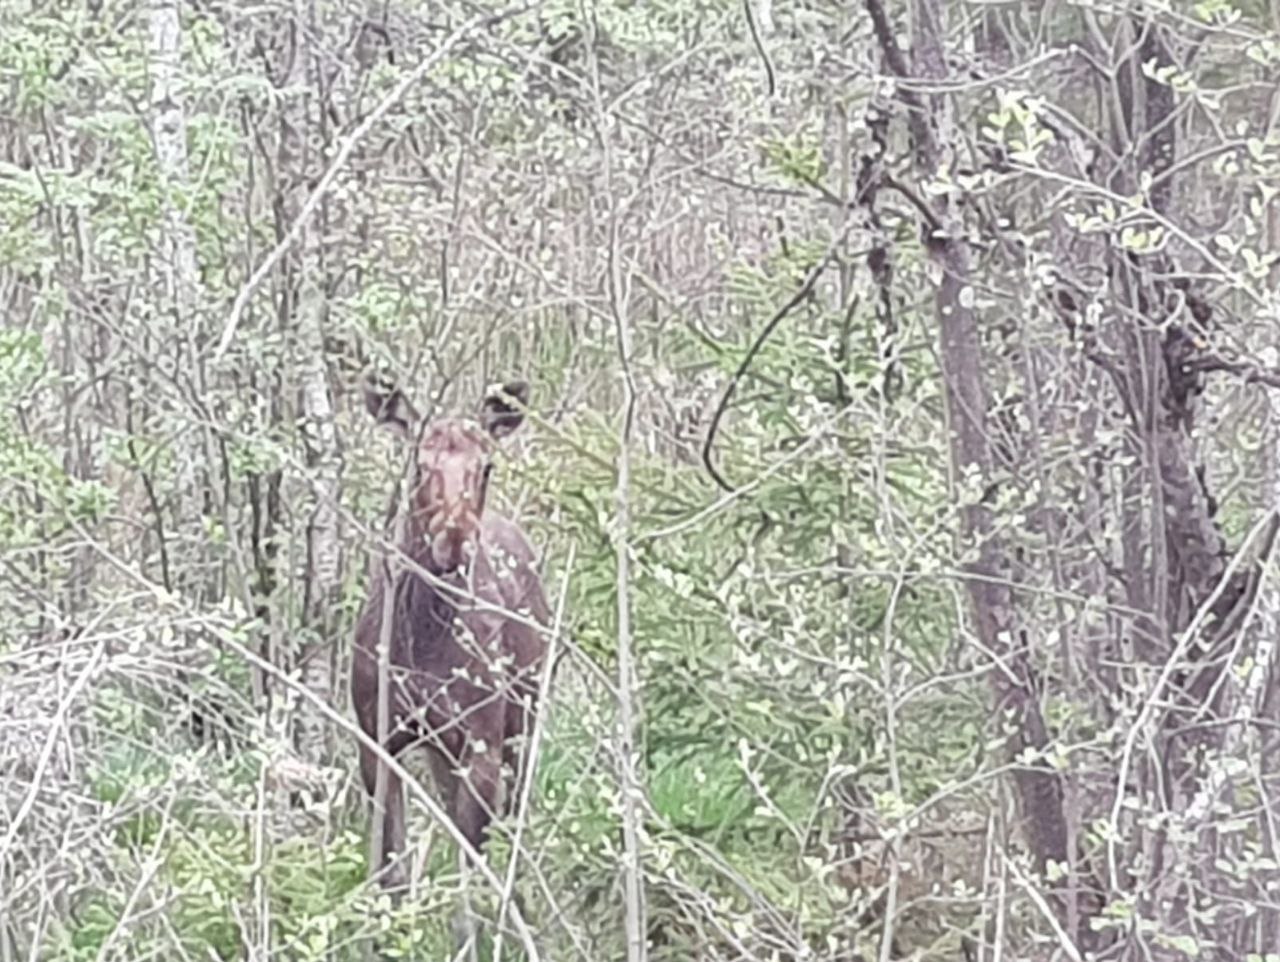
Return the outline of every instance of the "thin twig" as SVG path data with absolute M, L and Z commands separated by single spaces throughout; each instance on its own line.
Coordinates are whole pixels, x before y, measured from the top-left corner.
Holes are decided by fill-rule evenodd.
M 570 544 L 565 566 L 565 574 L 556 608 L 536 697 L 538 709 L 533 715 L 533 728 L 529 735 L 527 754 L 522 766 L 521 794 L 515 811 L 515 829 L 511 846 L 511 853 L 498 913 L 498 925 L 504 924 L 509 906 L 513 901 L 517 865 L 522 848 L 521 843 L 529 812 L 535 773 L 548 712 L 547 702 L 557 656 L 556 643 L 563 628 L 567 597 L 576 557 L 576 541 Z M 503 943 L 500 939 L 494 947 L 493 962 L 500 962 Z
M 23 823 L 29 815 L 37 797 L 46 771 L 72 706 L 87 683 L 94 673 L 106 650 L 108 636 L 104 636 L 95 647 L 88 662 L 72 684 L 52 720 L 28 790 L 10 824 L 3 840 L 0 844 L 0 861 L 6 859 Z
M 620 429 L 615 492 L 616 520 L 614 535 L 616 560 L 617 673 L 619 756 L 623 846 L 623 891 L 625 907 L 626 962 L 645 962 L 647 955 L 647 928 L 640 846 L 640 814 L 636 803 L 640 793 L 635 765 L 635 678 L 631 626 L 630 572 L 631 542 L 631 473 L 630 450 L 633 439 L 637 392 L 632 366 L 631 322 L 628 301 L 629 287 L 624 285 L 619 250 L 620 223 L 624 209 L 614 191 L 613 141 L 607 124 L 607 113 L 602 101 L 594 21 L 588 45 L 596 112 L 595 121 L 603 155 L 604 190 L 611 204 L 606 255 L 609 311 L 616 329 L 618 358 L 623 373 L 624 395 L 623 422 Z
M 1001 857 L 1004 863 L 1011 871 L 1016 881 L 1052 929 L 1062 950 L 1072 962 L 1084 962 L 1082 954 L 1068 933 L 1063 929 L 1054 912 L 1036 886 L 1019 867 L 1014 860 L 1010 859 L 1005 853 L 1001 852 Z
M 379 745 L 388 746 L 391 727 L 391 652 L 395 623 L 395 610 L 400 572 L 399 552 L 388 552 L 383 559 L 383 594 L 377 645 L 375 734 Z M 386 842 L 387 820 L 387 797 L 391 773 L 380 761 L 376 766 L 372 810 L 372 828 L 369 841 L 369 874 L 372 879 L 389 866 L 383 865 L 383 853 Z M 394 541 L 397 546 L 406 544 L 407 518 L 409 514 L 410 485 L 404 481 L 411 470 L 411 461 L 407 461 L 397 484 L 397 508 L 394 531 Z

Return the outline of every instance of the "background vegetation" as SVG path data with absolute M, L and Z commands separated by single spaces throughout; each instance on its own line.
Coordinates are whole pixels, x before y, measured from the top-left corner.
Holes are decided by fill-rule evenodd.
M 345 693 L 351 632 L 403 456 L 364 414 L 357 384 L 369 368 L 392 374 L 430 411 L 472 411 L 489 382 L 520 375 L 536 385 L 533 418 L 503 456 L 497 488 L 542 549 L 559 655 L 531 814 L 493 845 L 501 878 L 512 859 L 543 958 L 686 960 L 1280 959 L 1280 697 L 1276 677 L 1280 267 L 1280 8 L 1252 0 L 985 3 L 692 0 L 511 6 L 459 2 L 12 0 L 0 9 L 0 612 L 0 960 L 448 958 L 449 914 L 466 887 L 475 911 L 492 918 L 499 894 L 459 875 L 449 842 L 419 804 L 411 813 L 415 894 L 395 909 L 366 882 L 366 817 Z M 500 925 L 492 957 L 526 951 Z M 639 862 L 623 858 L 626 821 L 637 831 Z

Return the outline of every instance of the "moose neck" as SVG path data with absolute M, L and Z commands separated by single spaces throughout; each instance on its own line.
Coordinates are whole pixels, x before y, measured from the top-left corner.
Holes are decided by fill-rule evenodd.
M 402 569 L 396 580 L 395 588 L 398 630 L 393 646 L 392 662 L 406 667 L 424 670 L 437 661 L 454 635 L 456 621 L 460 613 L 462 597 L 459 592 L 465 590 L 465 573 L 459 570 L 445 571 L 433 561 L 429 544 L 422 539 L 426 530 L 412 524 L 406 538 L 405 552 L 414 564 L 412 568 Z M 429 577 L 422 575 L 424 569 Z

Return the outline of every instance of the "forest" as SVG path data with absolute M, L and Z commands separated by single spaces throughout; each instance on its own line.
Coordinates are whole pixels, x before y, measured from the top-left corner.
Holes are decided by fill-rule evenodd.
M 0 962 L 491 960 L 617 962 L 1280 962 L 1280 1 L 1245 0 L 3 0 L 0 25 Z

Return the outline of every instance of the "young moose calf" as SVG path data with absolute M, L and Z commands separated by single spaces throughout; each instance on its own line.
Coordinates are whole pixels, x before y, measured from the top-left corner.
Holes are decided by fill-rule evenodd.
M 417 444 L 413 485 L 399 549 L 407 558 L 392 588 L 380 563 L 356 629 L 351 692 L 360 728 L 377 740 L 379 651 L 386 591 L 394 591 L 390 626 L 389 719 L 384 747 L 393 757 L 411 746 L 424 745 L 444 803 L 459 830 L 478 849 L 482 848 L 490 821 L 519 797 L 524 771 L 524 745 L 536 705 L 548 610 L 533 551 L 520 527 L 487 508 L 493 443 L 519 428 L 530 392 L 526 383 L 514 382 L 484 400 L 479 423 L 451 417 L 423 425 L 401 391 L 365 384 L 366 406 L 378 421 Z M 386 885 L 403 880 L 400 870 L 387 871 L 393 856 L 405 847 L 404 800 L 400 779 L 388 769 L 385 808 L 373 816 L 383 819 L 380 877 Z M 367 792 L 374 797 L 378 757 L 362 745 L 359 765 Z

